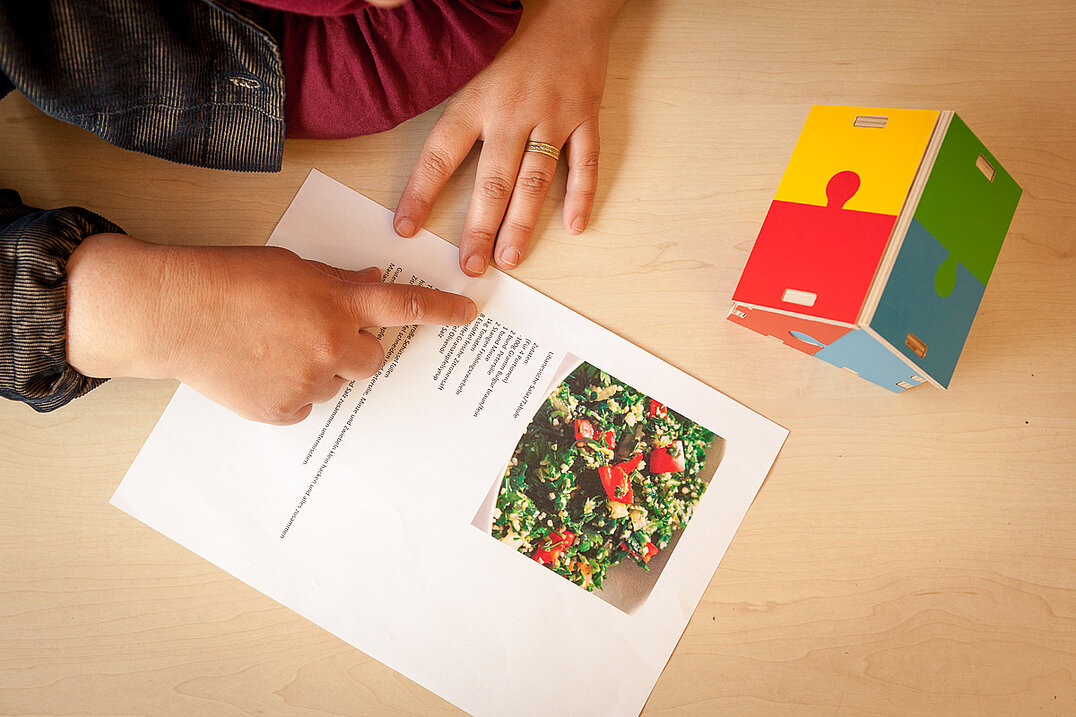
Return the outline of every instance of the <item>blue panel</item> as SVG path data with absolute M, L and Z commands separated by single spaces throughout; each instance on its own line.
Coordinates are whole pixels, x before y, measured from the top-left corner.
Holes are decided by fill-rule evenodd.
M 853 370 L 863 378 L 891 391 L 898 393 L 923 382 L 915 371 L 863 329 L 851 331 L 817 352 L 815 356 L 836 366 Z
M 943 386 L 948 386 L 986 287 L 962 265 L 950 260 L 948 251 L 917 221 L 913 219 L 870 326 L 924 372 Z M 936 283 L 954 287 L 944 298 L 940 296 Z

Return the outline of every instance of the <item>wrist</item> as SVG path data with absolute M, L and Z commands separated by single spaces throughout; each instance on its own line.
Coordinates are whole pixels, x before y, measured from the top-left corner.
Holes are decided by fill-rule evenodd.
M 177 292 L 174 277 L 177 256 L 187 251 L 184 247 L 159 246 L 119 234 L 97 234 L 86 238 L 71 256 L 68 263 L 67 340 L 67 362 L 86 376 L 122 376 L 146 378 L 175 377 L 176 350 L 188 313 L 174 306 L 181 292 Z

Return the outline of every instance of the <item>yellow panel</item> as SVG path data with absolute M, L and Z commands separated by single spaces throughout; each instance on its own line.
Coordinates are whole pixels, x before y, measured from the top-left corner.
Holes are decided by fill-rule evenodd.
M 894 215 L 898 214 L 912 183 L 940 113 L 936 111 L 814 105 L 809 114 L 775 196 L 777 200 L 822 206 L 827 205 L 826 186 L 832 176 L 844 170 L 855 171 L 860 177 L 860 188 L 845 205 L 846 209 Z

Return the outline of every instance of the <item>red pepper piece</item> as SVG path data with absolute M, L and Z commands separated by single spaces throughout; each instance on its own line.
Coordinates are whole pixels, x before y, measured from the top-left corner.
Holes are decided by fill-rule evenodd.
M 575 534 L 567 530 L 562 531 L 551 531 L 541 542 L 532 557 L 536 561 L 541 564 L 553 564 L 565 550 L 573 544 L 575 539 Z
M 612 430 L 608 430 L 601 434 L 602 441 L 607 447 L 611 448 L 615 448 L 616 446 L 615 434 Z
M 628 475 L 637 470 L 643 461 L 643 457 L 642 453 L 636 453 L 632 458 L 625 462 L 619 464 Z
M 673 473 L 685 471 L 686 461 L 682 441 L 678 440 L 671 444 L 656 449 L 650 453 L 649 469 L 651 473 Z
M 648 418 L 667 418 L 667 408 L 661 403 L 653 399 L 651 399 L 648 412 Z
M 575 419 L 574 424 L 574 433 L 576 441 L 583 440 L 594 439 L 596 432 L 590 421 L 586 419 Z
M 622 540 L 621 544 L 621 548 L 637 559 L 641 559 L 645 562 L 649 562 L 650 558 L 657 554 L 658 548 L 651 542 L 647 542 L 644 548 L 645 552 L 640 555 L 624 542 Z
M 610 500 L 624 504 L 632 505 L 634 501 L 632 488 L 627 474 L 624 470 L 622 464 L 611 466 L 601 466 L 598 470 L 602 485 Z

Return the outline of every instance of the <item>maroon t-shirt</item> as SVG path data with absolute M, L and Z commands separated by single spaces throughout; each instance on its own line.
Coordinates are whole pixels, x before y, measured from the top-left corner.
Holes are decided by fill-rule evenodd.
M 301 138 L 341 138 L 384 131 L 440 103 L 486 66 L 516 29 L 522 10 L 519 0 L 413 0 L 395 8 L 376 8 L 361 0 L 247 0 L 278 12 L 286 90 L 285 111 L 286 136 Z

